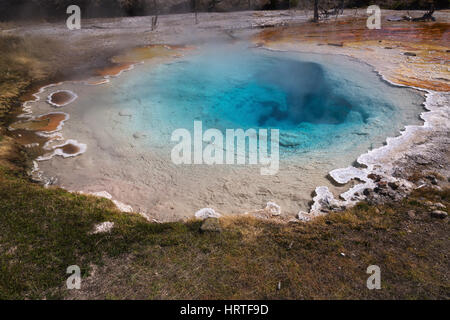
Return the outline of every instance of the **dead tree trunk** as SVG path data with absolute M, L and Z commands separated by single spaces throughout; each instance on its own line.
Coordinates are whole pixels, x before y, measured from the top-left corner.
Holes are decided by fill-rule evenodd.
M 158 5 L 157 0 L 154 0 L 153 3 L 155 12 L 155 16 L 153 17 L 152 18 L 152 25 L 151 30 L 153 31 L 157 28 L 158 20 L 158 16 L 159 14 L 158 9 Z
M 191 0 L 192 9 L 194 12 L 195 24 L 198 24 L 198 0 Z
M 318 22 L 319 18 L 318 0 L 314 0 L 314 16 L 313 20 L 314 22 Z
M 412 21 L 435 21 L 435 18 L 433 16 L 434 11 L 435 11 L 434 7 L 434 3 L 432 3 L 430 8 L 429 11 L 425 13 L 422 17 L 418 18 L 413 18 Z

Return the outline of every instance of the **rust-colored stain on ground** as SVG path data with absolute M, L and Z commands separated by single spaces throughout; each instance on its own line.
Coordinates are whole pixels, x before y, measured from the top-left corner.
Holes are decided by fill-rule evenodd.
M 369 30 L 366 26 L 366 19 L 357 19 L 353 20 L 331 21 L 318 24 L 310 23 L 298 26 L 267 29 L 258 34 L 253 41 L 268 47 L 276 47 L 283 44 L 288 44 L 300 47 L 309 46 L 310 50 L 314 46 L 329 46 L 335 48 L 333 52 L 347 54 L 373 64 L 375 68 L 382 71 L 386 78 L 395 83 L 438 91 L 450 91 L 450 74 L 449 70 L 450 56 L 450 24 L 441 22 L 394 22 L 382 21 L 382 28 L 378 30 Z
M 51 113 L 46 115 L 41 116 L 29 121 L 21 122 L 17 122 L 9 126 L 13 129 L 19 129 L 31 131 L 44 132 L 53 132 L 57 130 L 60 126 L 63 121 L 67 120 L 67 115 L 63 113 Z
M 121 55 L 112 58 L 112 62 L 120 64 L 123 63 L 138 63 L 138 62 L 152 59 L 157 58 L 176 57 L 181 56 L 182 51 L 191 50 L 192 47 L 181 46 L 167 45 L 150 45 L 148 46 L 135 48 Z
M 149 46 L 134 48 L 120 55 L 114 57 L 110 60 L 114 65 L 110 67 L 104 68 L 96 71 L 97 74 L 104 77 L 111 76 L 117 76 L 123 71 L 130 69 L 132 65 L 140 62 L 157 58 L 176 58 L 182 56 L 182 52 L 193 49 L 193 47 L 182 46 L 166 45 L 149 45 Z
M 270 29 L 264 30 L 257 36 L 259 40 L 264 41 L 295 40 L 309 40 L 313 39 L 325 43 L 330 41 L 345 42 L 376 40 L 389 40 L 405 42 L 417 42 L 443 45 L 444 44 L 450 45 L 450 24 L 439 22 L 424 23 L 404 22 L 390 23 L 383 21 L 382 28 L 371 30 L 367 28 L 365 19 L 357 19 L 350 21 L 329 22 L 318 24 L 311 23 L 298 26 Z
M 122 72 L 131 68 L 132 64 L 133 63 L 125 63 L 123 64 L 119 64 L 108 67 L 101 69 L 97 70 L 96 73 L 100 76 L 107 77 L 112 76 L 116 76 L 120 74 Z

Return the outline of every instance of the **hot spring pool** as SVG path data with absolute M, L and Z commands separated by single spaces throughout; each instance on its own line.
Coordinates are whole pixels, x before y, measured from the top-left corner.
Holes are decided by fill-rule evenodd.
M 241 45 L 215 45 L 200 48 L 182 58 L 163 63 L 145 63 L 102 86 L 89 86 L 65 84 L 57 88 L 74 91 L 80 97 L 63 110 L 71 115 L 63 130 L 64 135 L 87 144 L 87 152 L 81 156 L 69 159 L 54 158 L 39 165 L 45 172 L 57 176 L 60 184 L 71 190 L 82 190 L 91 192 L 108 191 L 117 199 L 160 220 L 170 220 L 190 216 L 199 208 L 210 207 L 221 213 L 238 213 L 263 208 L 269 200 L 280 204 L 284 213 L 294 215 L 301 209 L 307 209 L 315 186 L 326 185 L 336 192 L 343 189 L 330 184 L 326 177 L 330 170 L 351 165 L 361 153 L 382 145 L 388 136 L 396 136 L 406 124 L 420 124 L 418 116 L 422 110 L 423 97 L 415 90 L 392 86 L 384 81 L 367 65 L 343 56 L 273 52 Z M 213 128 L 225 133 L 227 129 L 279 129 L 280 161 L 278 174 L 262 177 L 259 165 L 207 165 L 201 164 L 175 165 L 171 160 L 171 151 L 176 143 L 170 140 L 174 130 L 182 128 L 193 133 L 194 121 L 202 121 L 203 131 Z M 39 104 L 43 113 L 49 105 Z

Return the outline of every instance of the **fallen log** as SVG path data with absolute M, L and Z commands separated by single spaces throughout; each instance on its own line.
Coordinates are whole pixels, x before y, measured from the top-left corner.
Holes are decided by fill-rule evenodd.
M 421 17 L 417 18 L 413 18 L 412 21 L 416 22 L 421 21 L 436 21 L 435 17 L 432 16 L 434 12 L 435 11 L 433 5 L 430 10 Z

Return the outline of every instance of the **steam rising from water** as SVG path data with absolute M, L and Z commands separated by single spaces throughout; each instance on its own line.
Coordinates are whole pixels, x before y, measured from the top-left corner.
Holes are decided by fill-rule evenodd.
M 192 129 L 194 121 L 203 121 L 204 129 L 215 128 L 223 132 L 227 129 L 271 128 L 280 129 L 280 143 L 285 149 L 282 155 L 310 152 L 327 152 L 334 148 L 338 153 L 349 146 L 349 141 L 354 141 L 354 135 L 358 136 L 357 143 L 363 143 L 369 148 L 368 141 L 371 134 L 384 136 L 382 122 L 391 127 L 397 118 L 395 107 L 396 99 L 408 95 L 381 82 L 373 73 L 367 80 L 367 67 L 354 63 L 341 57 L 333 58 L 327 56 L 305 55 L 300 59 L 292 54 L 265 52 L 237 45 L 216 45 L 203 48 L 200 52 L 188 58 L 148 69 L 144 67 L 125 81 L 119 80 L 118 94 L 110 101 L 114 108 L 132 110 L 135 115 L 131 120 L 133 130 L 148 133 L 145 142 L 154 147 L 163 148 L 170 140 L 171 133 L 178 128 Z

